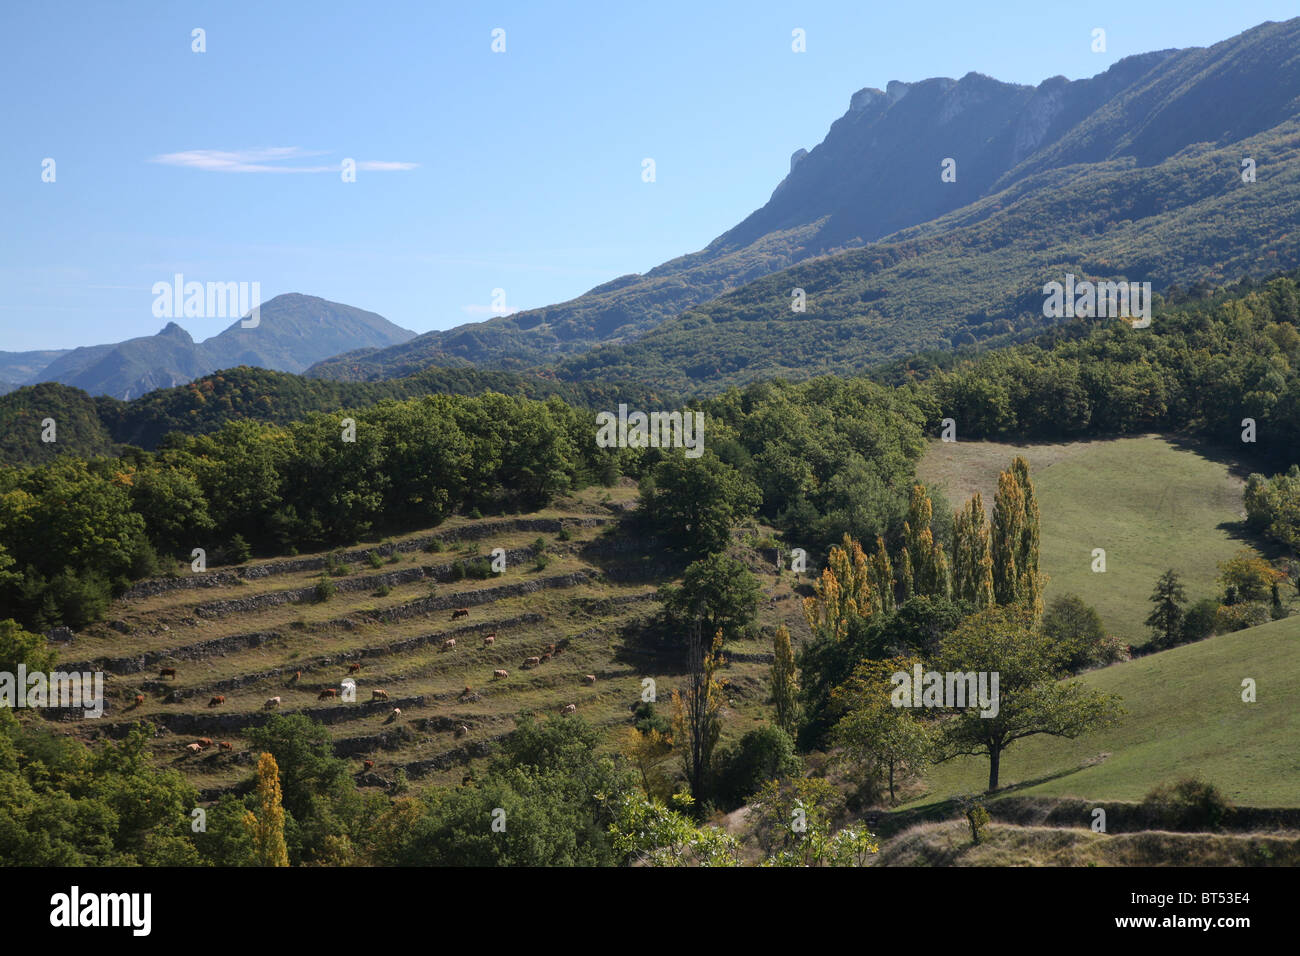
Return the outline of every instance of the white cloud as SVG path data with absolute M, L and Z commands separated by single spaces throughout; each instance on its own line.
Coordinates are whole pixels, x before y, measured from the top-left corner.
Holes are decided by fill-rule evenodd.
M 341 165 L 302 165 L 296 164 L 310 157 L 325 155 L 325 151 L 309 151 L 296 147 L 260 147 L 240 150 L 217 150 L 199 149 L 164 154 L 151 158 L 149 162 L 213 172 L 256 173 L 338 173 Z M 402 171 L 416 168 L 419 164 L 396 161 L 365 160 L 357 163 L 358 170 L 377 172 Z

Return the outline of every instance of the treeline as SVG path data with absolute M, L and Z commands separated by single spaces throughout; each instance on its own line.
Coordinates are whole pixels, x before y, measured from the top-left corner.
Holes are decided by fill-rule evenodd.
M 385 400 L 404 400 L 430 394 L 479 395 L 489 391 L 537 400 L 555 397 L 580 408 L 612 409 L 619 401 L 660 408 L 670 399 L 653 389 L 628 383 L 566 383 L 541 370 L 528 374 L 466 367 L 450 368 L 433 367 L 404 378 L 370 382 L 334 381 L 245 366 L 213 373 L 184 385 L 156 390 L 127 402 L 105 396 L 92 397 L 79 389 L 55 383 L 24 387 L 0 397 L 0 461 L 8 465 L 46 463 L 63 454 L 87 457 L 117 453 L 124 444 L 152 450 L 171 432 L 193 435 L 212 434 L 231 421 L 248 420 L 286 425 L 315 413 L 371 406 Z M 42 441 L 42 422 L 48 418 L 56 422 L 56 441 Z
M 929 402 L 930 426 L 937 429 L 942 418 L 953 418 L 959 439 L 1066 440 L 1088 436 L 1163 430 L 1198 433 L 1221 443 L 1238 443 L 1245 453 L 1279 461 L 1291 459 L 1300 439 L 1300 272 L 1260 282 L 1247 280 L 1198 300 L 1174 296 L 1175 303 L 1156 309 L 1149 329 L 1136 330 L 1120 319 L 1079 321 L 1045 334 L 1033 343 L 1006 348 L 944 368 L 914 363 L 893 366 L 886 374 L 891 379 L 925 380 L 916 388 Z M 1242 444 L 1244 418 L 1254 421 L 1253 443 Z
M 250 553 L 283 554 L 353 542 L 368 534 L 434 526 L 452 512 L 533 510 L 545 505 L 559 492 L 618 477 L 620 451 L 595 446 L 593 416 L 555 399 L 542 402 L 490 393 L 479 397 L 435 396 L 403 402 L 390 401 L 343 415 L 316 414 L 285 426 L 246 421 L 231 422 L 209 436 L 172 435 L 156 453 L 131 448 L 118 458 L 62 458 L 42 467 L 0 469 L 0 603 L 27 626 L 81 625 L 100 616 L 110 598 L 132 580 L 157 572 L 160 555 L 189 557 L 193 548 L 203 548 L 212 563 L 246 560 Z

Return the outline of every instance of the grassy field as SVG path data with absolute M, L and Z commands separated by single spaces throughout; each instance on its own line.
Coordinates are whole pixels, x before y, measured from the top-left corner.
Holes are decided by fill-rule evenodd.
M 1074 592 L 1096 608 L 1108 629 L 1125 642 L 1139 646 L 1150 638 L 1143 622 L 1151 608 L 1148 600 L 1157 578 L 1171 566 L 1181 575 L 1190 601 L 1217 594 L 1217 563 L 1256 543 L 1244 536 L 1242 494 L 1244 481 L 1224 463 L 1162 437 L 1148 436 L 1058 445 L 1016 445 L 986 442 L 933 443 L 919 465 L 919 478 L 942 488 L 955 510 L 978 489 L 990 514 L 999 473 L 1019 454 L 1029 462 L 1041 509 L 1040 569 L 1048 576 L 1047 597 Z M 1091 570 L 1096 547 L 1105 550 L 1106 572 Z
M 1018 741 L 1004 754 L 1001 767 L 1001 790 L 1018 795 L 1070 796 L 1098 800 L 1140 800 L 1154 787 L 1192 774 L 1215 785 L 1239 806 L 1300 807 L 1300 615 L 1283 620 L 1187 645 L 1087 673 L 1081 679 L 1091 688 L 1120 696 L 1127 713 L 1116 726 L 1073 741 L 1040 736 Z M 959 758 L 934 768 L 924 779 L 925 793 L 907 805 L 913 808 L 959 792 L 981 792 L 987 783 L 987 758 Z M 1257 683 L 1257 702 L 1242 702 L 1242 681 L 1250 677 Z

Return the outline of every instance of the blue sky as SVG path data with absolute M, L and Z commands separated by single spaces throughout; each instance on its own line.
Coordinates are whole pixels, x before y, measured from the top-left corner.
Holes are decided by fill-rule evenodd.
M 990 4 L 822 2 L 484 3 L 187 2 L 5 4 L 0 12 L 0 75 L 5 93 L 0 158 L 0 351 L 70 347 L 157 333 L 151 286 L 178 273 L 198 282 L 259 281 L 263 301 L 283 292 L 305 292 L 371 310 L 418 332 L 489 318 L 493 289 L 502 288 L 509 308 L 543 306 L 703 246 L 766 201 L 797 148 L 816 146 L 859 88 L 975 71 L 1033 85 L 1052 75 L 1090 76 L 1129 54 L 1164 48 L 1209 45 L 1259 23 L 1297 15 L 1290 2 L 1005 2 Z M 219 332 L 230 319 L 180 320 L 197 340 Z M 346 157 L 360 164 L 355 183 L 344 183 L 337 169 Z M 1090 50 L 1094 27 L 1106 29 L 1106 53 Z M 793 29 L 806 31 L 807 52 L 791 52 Z M 206 32 L 206 53 L 191 52 L 193 28 Z M 42 160 L 55 159 L 56 182 L 41 182 Z M 642 159 L 655 159 L 656 182 L 642 182 Z M 505 53 L 491 52 L 494 28 L 505 29 Z

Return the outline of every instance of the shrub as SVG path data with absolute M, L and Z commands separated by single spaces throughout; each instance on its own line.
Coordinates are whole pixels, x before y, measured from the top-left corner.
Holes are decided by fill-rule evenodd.
M 1208 597 L 1202 599 L 1191 606 L 1186 613 L 1183 625 L 1183 636 L 1185 641 L 1197 641 L 1211 636 L 1215 631 L 1219 606 L 1219 602 L 1214 598 Z
M 479 508 L 476 507 L 469 512 L 468 517 L 471 519 L 482 519 L 483 515 Z
M 1225 795 L 1213 785 L 1201 780 L 1189 777 L 1172 784 L 1158 786 L 1149 792 L 1142 803 L 1144 807 L 1159 814 L 1159 823 L 1172 829 L 1187 830 L 1220 829 L 1234 811 L 1234 807 Z
M 465 565 L 462 561 L 458 560 L 451 565 L 450 574 L 451 580 L 455 581 L 459 581 L 464 579 L 466 575 L 466 570 Z
M 387 597 L 391 592 L 391 587 L 386 583 L 381 583 L 374 593 L 374 596 L 379 597 Z
M 377 569 L 381 567 L 383 563 L 381 556 L 375 551 L 369 551 L 367 554 L 367 561 L 372 569 Z
M 1266 623 L 1271 620 L 1270 606 L 1266 604 L 1256 602 L 1222 605 L 1217 610 L 1215 620 L 1215 632 L 1224 633 L 1236 631 Z
M 568 541 L 571 539 L 572 535 L 567 526 L 562 526 L 556 536 L 559 541 Z
M 314 591 L 315 600 L 320 603 L 326 602 L 333 597 L 337 589 L 334 583 L 327 576 L 322 575 L 315 586 Z
M 550 559 L 548 555 L 544 553 L 538 553 L 534 560 L 534 569 L 538 571 L 542 571 L 548 566 Z
M 440 539 L 434 538 L 427 544 L 426 543 L 424 550 L 431 553 L 438 553 L 442 551 L 444 547 Z
M 767 781 L 797 775 L 800 770 L 800 762 L 794 751 L 793 741 L 785 731 L 774 725 L 766 725 L 747 732 L 734 747 L 724 752 L 719 758 L 717 796 L 728 807 L 740 806 L 748 797 L 758 792 Z

